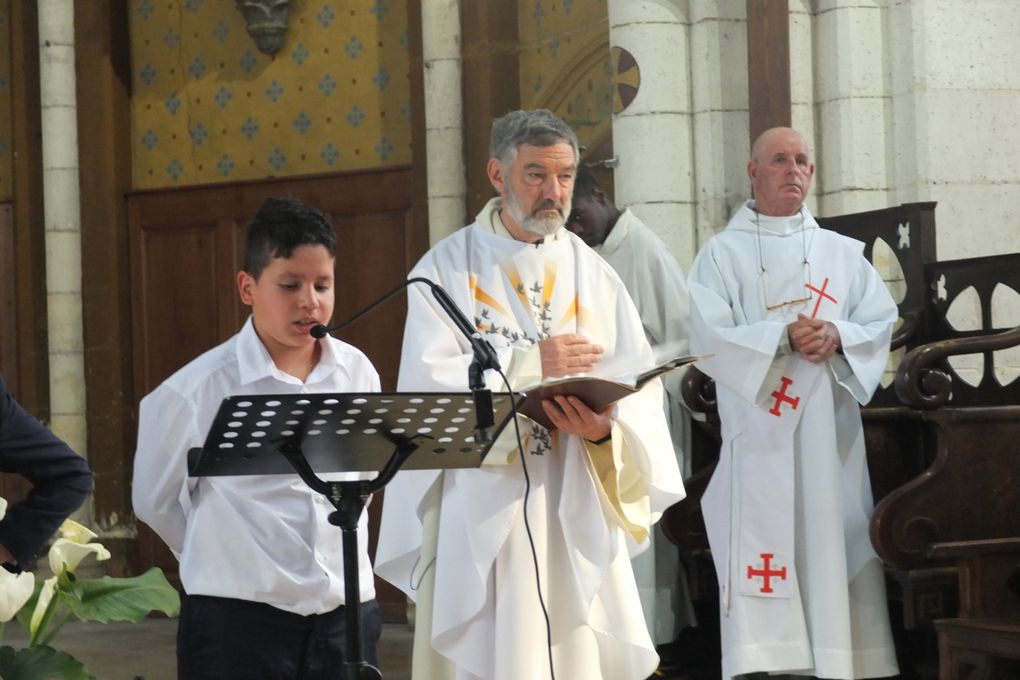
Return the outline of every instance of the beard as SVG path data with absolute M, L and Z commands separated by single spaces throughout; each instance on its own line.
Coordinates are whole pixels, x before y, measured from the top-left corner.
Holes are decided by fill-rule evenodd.
M 527 215 L 508 181 L 507 181 L 505 206 L 513 219 L 523 228 L 530 233 L 543 238 L 552 234 L 565 226 L 567 217 L 571 210 L 571 202 L 569 198 L 565 205 L 557 204 L 548 199 L 544 199 L 534 206 L 530 213 Z M 542 212 L 551 209 L 557 210 L 556 214 L 549 214 Z

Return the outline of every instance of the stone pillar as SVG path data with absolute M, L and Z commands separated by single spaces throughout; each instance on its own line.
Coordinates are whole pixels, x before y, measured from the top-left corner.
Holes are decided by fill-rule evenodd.
M 1020 107 L 1020 42 L 1015 38 L 1020 19 L 1020 4 L 1006 0 L 978 3 L 956 0 L 928 3 L 915 0 L 892 4 L 887 11 L 891 109 L 888 145 L 893 177 L 891 192 L 896 202 L 937 200 L 936 222 L 939 259 L 955 259 L 1017 252 L 1017 208 L 1020 196 L 1020 127 L 1016 123 L 1016 112 Z M 992 293 L 992 325 L 1006 329 L 1020 323 L 1020 297 L 1003 285 Z M 975 292 L 965 290 L 949 309 L 954 327 L 965 329 L 981 327 L 981 311 Z M 1020 374 L 1020 352 L 1015 349 L 995 353 L 995 374 L 1004 385 Z M 984 356 L 977 354 L 950 358 L 951 366 L 965 379 L 976 384 L 984 369 Z
M 746 170 L 750 147 L 748 136 L 749 124 L 748 66 L 746 16 L 746 4 L 729 0 L 699 0 L 691 3 L 690 51 L 693 122 L 693 190 L 695 199 L 696 243 L 698 248 L 726 224 L 732 211 L 751 195 Z
M 45 217 L 46 274 L 51 415 L 50 428 L 80 454 L 86 455 L 85 382 L 82 313 L 82 274 L 74 32 L 74 0 L 38 0 L 44 211 Z
M 1020 108 L 1020 42 L 1015 38 L 1020 21 L 1020 3 L 1003 0 L 976 3 L 963 0 L 942 0 L 936 3 L 914 1 L 892 4 L 888 11 L 888 40 L 893 108 L 889 136 L 895 172 L 896 201 L 938 200 L 936 216 L 940 260 L 1016 252 L 1017 206 L 1020 201 L 1020 132 L 1016 113 Z
M 692 167 L 692 121 L 687 2 L 680 0 L 609 0 L 608 7 L 611 46 L 624 48 L 634 56 L 640 70 L 640 88 L 635 98 L 625 110 L 613 116 L 613 148 L 619 163 L 614 172 L 616 205 L 630 208 L 666 241 L 686 271 L 695 255 Z
M 814 55 L 815 32 L 814 0 L 790 0 L 789 32 L 791 60 L 790 65 L 791 126 L 802 134 L 808 142 L 812 156 L 817 168 L 820 149 L 816 133 L 815 114 L 817 103 L 815 94 L 816 63 L 814 57 L 809 55 Z M 835 214 L 830 212 L 822 212 L 819 208 L 819 198 L 821 178 L 816 169 L 816 174 L 806 201 L 813 212 L 817 215 Z
M 429 230 L 431 245 L 465 224 L 465 207 L 466 191 L 463 142 L 462 74 L 460 13 L 458 0 L 430 0 L 422 4 L 424 83 Z
M 857 0 L 853 3 L 825 0 L 815 4 L 813 42 L 818 48 L 806 54 L 816 54 L 814 87 L 818 126 L 812 145 L 817 166 L 816 177 L 818 200 L 815 211 L 819 214 L 841 214 L 881 208 L 890 204 L 886 138 L 890 99 L 887 87 L 884 42 L 886 37 L 885 2 L 881 0 Z M 911 34 L 903 34 L 903 39 L 910 42 Z

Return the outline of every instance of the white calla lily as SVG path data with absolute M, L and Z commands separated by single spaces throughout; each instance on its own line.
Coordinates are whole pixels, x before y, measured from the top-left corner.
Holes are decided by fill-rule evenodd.
M 57 575 L 45 580 L 42 587 L 31 618 L 29 628 L 31 635 L 35 635 L 53 597 L 57 582 Z
M 87 544 L 98 535 L 83 525 L 71 519 L 66 519 L 61 525 L 59 529 L 62 537 L 79 544 Z
M 15 574 L 0 567 L 0 623 L 10 621 L 30 598 L 34 590 L 35 580 L 33 574 L 26 572 Z
M 29 645 L 13 654 L 7 653 L 0 655 L 0 676 L 13 678 L 16 670 L 47 666 L 53 659 L 52 640 L 64 624 L 75 614 L 82 620 L 103 621 L 137 621 L 149 611 L 160 611 L 169 616 L 176 616 L 179 609 L 179 600 L 176 590 L 167 582 L 159 568 L 153 569 L 138 577 L 126 578 L 102 577 L 117 586 L 113 588 L 91 591 L 88 612 L 77 612 L 68 603 L 68 597 L 77 597 L 77 584 L 96 583 L 96 580 L 62 577 L 63 573 L 72 573 L 84 557 L 92 553 L 98 561 L 110 558 L 110 552 L 99 543 L 91 543 L 97 535 L 81 524 L 68 520 L 60 527 L 61 537 L 54 542 L 49 554 L 50 565 L 54 575 L 43 582 L 29 622 Z M 35 577 L 29 573 L 14 574 L 0 567 L 0 629 L 30 601 L 35 588 Z M 60 652 L 63 666 L 84 671 L 84 667 L 70 655 Z M 8 503 L 0 497 L 0 519 L 6 511 Z M 5 652 L 13 651 L 11 647 L 3 646 Z
M 0 497 L 0 518 L 2 520 L 6 513 L 6 510 L 8 506 L 8 502 L 4 498 Z
M 58 575 L 65 569 L 70 573 L 74 572 L 81 561 L 90 554 L 94 554 L 99 561 L 109 559 L 111 555 L 107 549 L 100 543 L 89 543 L 98 536 L 88 528 L 73 520 L 67 519 L 60 526 L 61 537 L 54 542 L 48 554 L 51 569 L 54 574 Z
M 59 574 L 64 570 L 70 573 L 74 572 L 81 561 L 90 554 L 94 554 L 97 560 L 105 560 L 110 558 L 110 553 L 101 543 L 80 543 L 64 538 L 59 538 L 54 543 L 49 552 L 49 561 L 51 570 L 55 574 Z

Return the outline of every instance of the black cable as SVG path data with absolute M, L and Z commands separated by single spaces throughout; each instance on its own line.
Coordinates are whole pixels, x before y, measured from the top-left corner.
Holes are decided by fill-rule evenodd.
M 527 453 L 524 448 L 517 416 L 517 403 L 511 396 L 513 407 L 511 417 L 513 421 L 523 471 L 525 479 L 525 489 L 522 509 L 526 531 L 532 555 L 538 597 L 546 627 L 548 660 L 551 680 L 555 680 L 555 675 L 552 651 L 551 623 L 542 591 L 541 579 L 537 553 L 528 517 L 528 503 L 531 486 L 526 460 Z M 500 367 L 497 371 L 502 379 L 508 393 L 512 395 L 514 394 L 507 377 Z
M 539 601 L 545 621 L 547 637 L 547 648 L 551 680 L 555 680 L 552 648 L 551 623 L 542 591 L 537 553 L 527 513 L 531 485 L 524 448 L 517 419 L 517 405 L 508 379 L 500 366 L 496 352 L 464 315 L 442 286 L 424 277 L 410 277 L 348 320 L 331 327 L 320 324 L 313 327 L 309 333 L 317 339 L 351 325 L 412 283 L 422 283 L 429 286 L 436 300 L 457 328 L 464 334 L 471 346 L 477 367 L 472 367 L 470 382 L 478 381 L 479 385 L 471 384 L 472 392 L 485 388 L 482 376 L 484 370 L 492 369 L 497 371 L 511 397 L 512 415 L 518 447 L 525 479 L 525 491 L 522 507 L 526 531 L 532 555 Z M 432 565 L 433 560 L 425 568 L 418 582 Z M 480 432 L 485 428 L 479 427 L 476 432 Z

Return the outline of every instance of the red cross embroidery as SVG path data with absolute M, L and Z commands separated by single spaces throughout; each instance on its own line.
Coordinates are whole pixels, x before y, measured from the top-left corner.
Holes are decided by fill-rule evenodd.
M 811 318 L 815 318 L 823 299 L 827 299 L 834 303 L 838 301 L 832 296 L 826 293 L 826 290 L 830 279 L 826 277 L 823 282 L 821 289 L 816 288 L 809 283 L 805 284 L 808 289 L 813 292 L 818 293 L 819 297 L 814 307 Z
M 748 565 L 747 570 L 747 578 L 750 579 L 760 576 L 763 580 L 763 584 L 760 593 L 774 593 L 770 579 L 777 577 L 784 582 L 787 578 L 787 570 L 785 566 L 777 570 L 770 570 L 770 563 L 774 555 L 771 553 L 762 553 L 763 569 L 755 569 Z
M 793 384 L 793 380 L 783 375 L 780 380 L 782 384 L 780 390 L 771 392 L 771 396 L 776 399 L 776 403 L 768 412 L 778 417 L 782 415 L 780 408 L 783 402 L 791 404 L 793 410 L 796 410 L 799 404 L 800 397 L 791 397 L 786 394 L 787 388 Z

